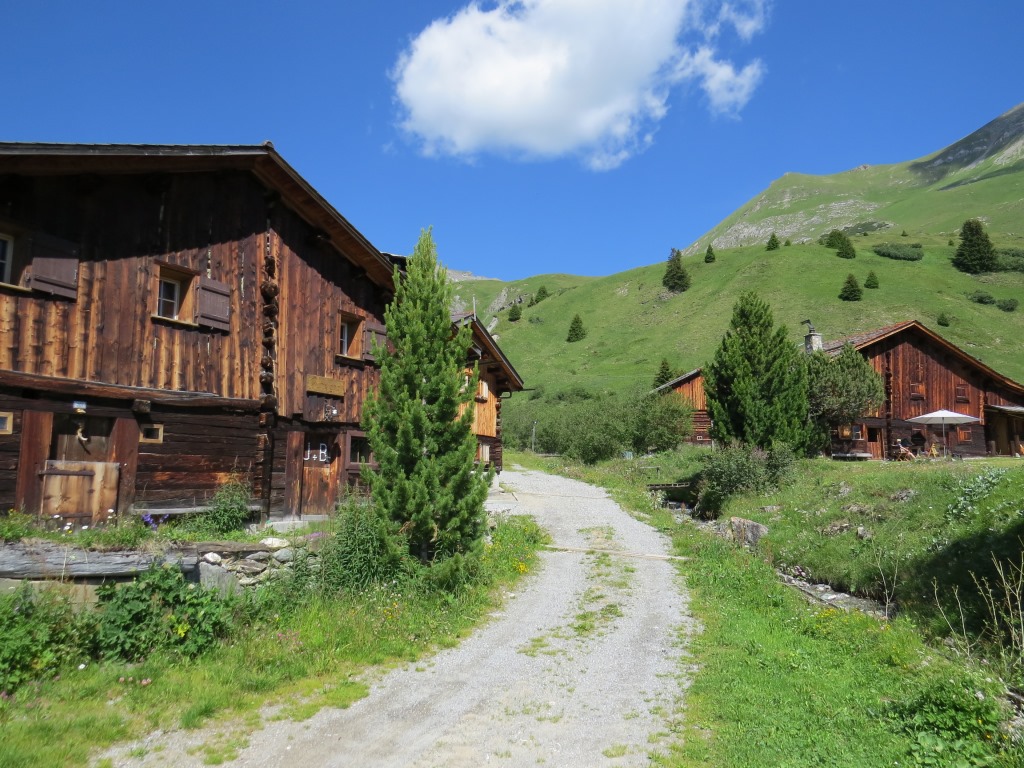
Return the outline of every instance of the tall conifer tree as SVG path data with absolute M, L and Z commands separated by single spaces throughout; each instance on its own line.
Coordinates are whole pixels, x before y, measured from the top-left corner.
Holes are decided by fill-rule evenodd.
M 669 362 L 665 357 L 662 360 L 654 381 L 654 388 L 657 389 L 670 381 L 675 377 Z
M 363 471 L 375 504 L 381 515 L 407 538 L 410 553 L 425 564 L 472 551 L 481 540 L 485 526 L 483 506 L 491 475 L 475 466 L 476 439 L 471 430 L 477 373 L 465 378 L 467 355 L 472 333 L 466 324 L 453 333 L 450 312 L 452 290 L 445 267 L 439 266 L 430 230 L 423 232 L 407 265 L 405 277 L 395 272 L 396 296 L 385 312 L 387 335 L 393 350 L 378 350 L 381 367 L 379 388 L 367 400 L 363 421 L 379 469 Z
M 712 437 L 725 442 L 737 440 L 767 449 L 774 443 L 785 443 L 798 450 L 804 447 L 807 435 L 808 399 L 806 369 L 797 347 L 789 341 L 785 327 L 775 327 L 770 307 L 752 291 L 741 295 L 734 308 L 730 325 L 711 363 L 704 367 L 704 381 L 708 411 L 713 423 Z
M 663 285 L 669 290 L 675 292 L 684 292 L 690 287 L 691 279 L 689 274 L 682 263 L 682 252 L 672 247 L 663 278 Z

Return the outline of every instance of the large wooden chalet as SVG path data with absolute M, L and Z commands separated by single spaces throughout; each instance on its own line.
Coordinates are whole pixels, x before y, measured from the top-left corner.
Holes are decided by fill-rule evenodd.
M 942 451 L 943 428 L 939 425 L 920 425 L 908 419 L 943 409 L 979 418 L 976 424 L 951 425 L 945 429 L 948 446 L 955 454 L 967 456 L 1000 455 L 1024 455 L 1024 386 L 999 373 L 916 321 L 908 321 L 823 344 L 821 336 L 813 331 L 804 339 L 807 353 L 820 349 L 836 355 L 846 343 L 852 344 L 884 378 L 886 401 L 877 412 L 866 414 L 856 422 L 833 431 L 831 446 L 832 456 L 881 459 L 892 456 L 895 445 L 901 444 L 916 453 L 930 452 L 932 444 Z M 694 431 L 691 442 L 708 443 L 710 428 L 701 369 L 695 369 L 658 389 L 671 389 L 687 399 L 694 409 Z
M 173 146 L 0 144 L 0 506 L 82 523 L 104 521 L 111 515 L 199 508 L 224 481 L 237 476 L 253 486 L 253 507 L 266 516 L 330 513 L 343 484 L 356 478 L 371 455 L 359 426 L 364 399 L 379 379 L 372 344 L 386 342 L 383 308 L 393 297 L 393 265 L 267 144 L 260 146 Z M 494 399 L 522 387 L 522 382 L 481 326 L 480 355 Z M 493 423 L 478 419 L 483 459 L 500 465 L 500 422 L 495 401 Z

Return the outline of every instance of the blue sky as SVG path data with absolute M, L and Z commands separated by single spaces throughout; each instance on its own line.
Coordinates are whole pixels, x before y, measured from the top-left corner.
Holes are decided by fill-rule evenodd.
M 280 153 L 381 250 L 408 254 L 423 227 L 433 226 L 440 257 L 449 267 L 508 280 L 549 272 L 603 275 L 666 259 L 670 247 L 685 247 L 785 172 L 833 173 L 860 165 L 907 161 L 945 147 L 1024 100 L 1019 31 L 1024 24 L 1021 0 L 987 0 L 983 3 L 820 0 L 537 0 L 469 5 L 458 0 L 239 3 L 183 0 L 174 3 L 38 1 L 6 4 L 2 23 L 6 70 L 0 141 L 251 144 L 271 139 Z

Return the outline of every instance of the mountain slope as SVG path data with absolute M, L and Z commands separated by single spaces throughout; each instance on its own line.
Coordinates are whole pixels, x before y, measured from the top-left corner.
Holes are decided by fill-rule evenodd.
M 892 165 L 864 166 L 835 175 L 819 176 L 790 173 L 772 183 L 769 188 L 737 210 L 687 249 L 688 254 L 703 250 L 709 241 L 718 249 L 765 242 L 772 231 L 797 242 L 813 240 L 834 227 L 854 232 L 871 231 L 934 235 L 954 233 L 967 218 L 977 217 L 985 221 L 990 231 L 1017 240 L 1024 239 L 1024 104 L 1017 106 L 956 143 L 922 159 Z
M 460 298 L 470 303 L 474 295 L 484 323 L 496 321 L 491 330 L 529 387 L 541 387 L 546 397 L 578 387 L 594 390 L 621 391 L 650 385 L 663 356 L 680 372 L 702 365 L 710 359 L 728 325 L 735 299 L 744 291 L 753 290 L 772 305 L 777 323 L 785 324 L 795 344 L 802 340 L 801 320 L 810 319 L 828 340 L 909 319 L 919 319 L 962 348 L 1006 375 L 1024 381 L 1024 310 L 1010 313 L 972 302 L 966 295 L 980 289 L 998 298 L 1024 298 L 1024 273 L 1006 273 L 975 277 L 957 272 L 949 263 L 955 249 L 945 244 L 926 244 L 921 262 L 894 261 L 875 255 L 867 246 L 883 238 L 871 236 L 853 239 L 859 251 L 856 260 L 838 259 L 834 251 L 815 244 L 795 245 L 767 253 L 763 246 L 721 250 L 715 263 L 705 264 L 702 256 L 683 258 L 694 284 L 688 292 L 672 295 L 662 289 L 663 263 L 604 277 L 539 276 L 511 283 L 489 281 L 460 283 Z M 508 312 L 495 297 L 530 296 L 543 283 L 553 295 L 534 307 L 524 307 L 521 321 L 508 323 Z M 853 273 L 862 285 L 870 270 L 876 272 L 881 287 L 865 291 L 861 302 L 844 302 L 837 298 L 846 274 Z M 581 342 L 566 343 L 570 320 L 579 312 L 589 335 Z M 950 327 L 938 327 L 936 320 L 942 312 L 953 318 Z

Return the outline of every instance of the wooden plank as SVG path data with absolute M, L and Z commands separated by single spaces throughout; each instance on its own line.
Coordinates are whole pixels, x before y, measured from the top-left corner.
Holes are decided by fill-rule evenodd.
M 349 384 L 347 379 L 339 379 L 316 375 L 307 374 L 306 379 L 306 391 L 311 392 L 328 395 L 339 398 L 344 398 L 348 392 Z
M 109 460 L 120 464 L 119 482 L 117 490 L 117 505 L 116 510 L 119 515 L 126 514 L 134 502 L 135 496 L 135 481 L 138 463 L 140 427 L 135 418 L 118 418 L 115 422 L 109 441 Z
M 15 497 L 18 508 L 29 514 L 36 515 L 40 513 L 42 502 L 42 482 L 38 473 L 44 468 L 49 451 L 53 420 L 53 412 L 25 411 L 22 416 L 21 445 L 18 474 Z
M 285 444 L 285 489 L 286 497 L 285 502 L 286 514 L 301 514 L 303 467 L 304 432 L 292 431 L 287 433 Z

